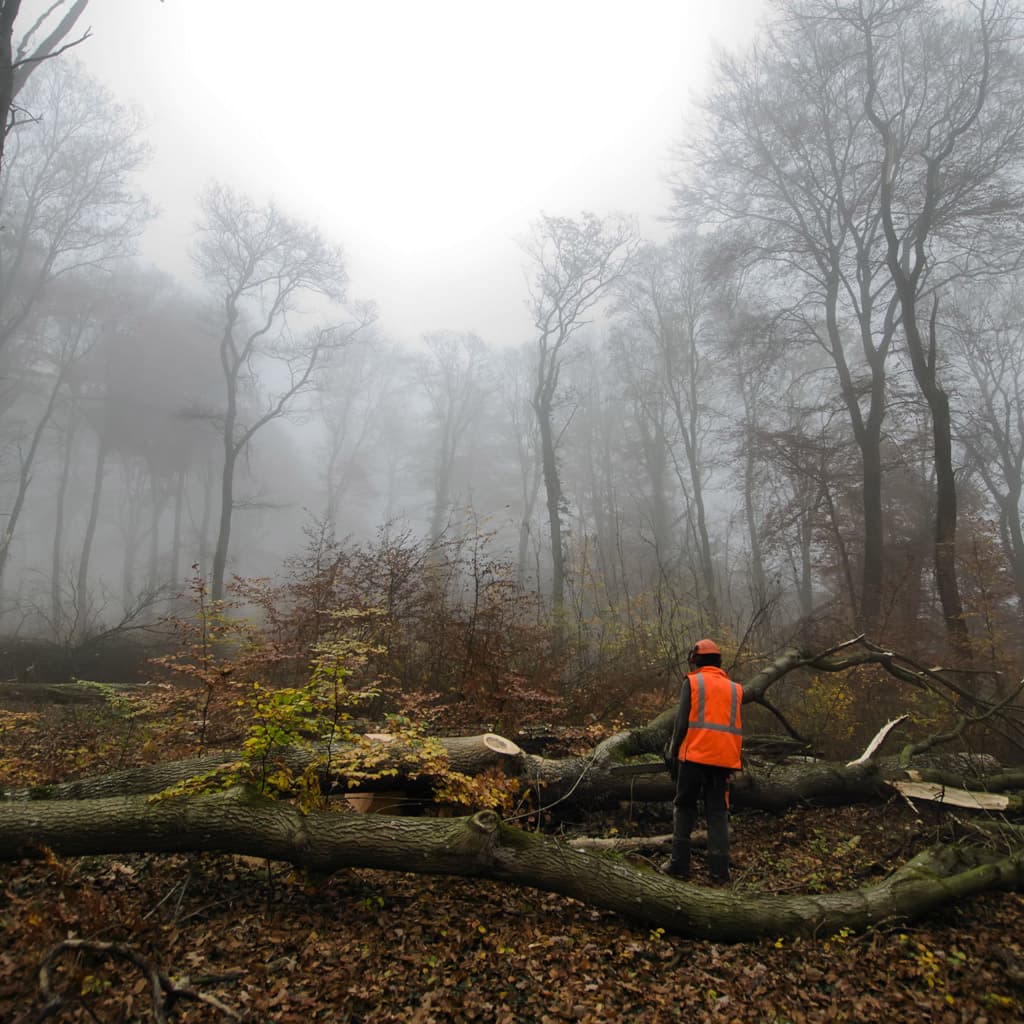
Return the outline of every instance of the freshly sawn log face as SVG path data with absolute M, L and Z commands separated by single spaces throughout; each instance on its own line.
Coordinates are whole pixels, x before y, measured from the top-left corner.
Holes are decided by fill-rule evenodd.
M 13 802 L 0 806 L 0 858 L 11 861 L 44 847 L 64 855 L 124 854 L 134 852 L 216 851 L 284 861 L 326 874 L 347 866 L 490 878 L 556 892 L 679 934 L 718 941 L 744 941 L 762 936 L 831 935 L 843 928 L 859 930 L 886 921 L 916 919 L 938 906 L 992 888 L 1012 888 L 1024 884 L 1024 852 L 983 864 L 955 846 L 921 854 L 881 883 L 855 891 L 819 896 L 759 896 L 731 890 L 707 890 L 634 865 L 615 855 L 575 849 L 553 838 L 508 827 L 491 811 L 456 819 L 417 819 L 318 812 L 304 814 L 293 807 L 239 788 L 221 794 L 152 800 L 134 796 L 82 801 Z

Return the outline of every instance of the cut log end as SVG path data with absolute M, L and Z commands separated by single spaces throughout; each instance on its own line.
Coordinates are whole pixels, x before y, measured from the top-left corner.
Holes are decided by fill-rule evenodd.
M 493 752 L 507 756 L 522 756 L 524 752 L 517 744 L 510 740 L 497 734 L 491 733 L 485 733 L 482 738 L 485 746 Z

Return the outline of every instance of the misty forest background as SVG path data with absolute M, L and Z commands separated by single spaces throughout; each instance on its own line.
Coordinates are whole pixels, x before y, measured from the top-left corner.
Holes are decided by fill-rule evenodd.
M 1020 267 L 1024 171 L 1024 62 L 1018 5 L 894 1 L 868 5 L 782 0 L 752 48 L 720 55 L 696 120 L 681 133 L 665 213 L 673 233 L 659 242 L 641 238 L 629 211 L 542 213 L 522 228 L 522 295 L 535 329 L 517 348 L 497 347 L 462 323 L 403 348 L 382 333 L 374 303 L 352 293 L 341 243 L 289 214 L 287 195 L 272 203 L 215 181 L 203 192 L 187 280 L 134 258 L 135 243 L 158 209 L 136 186 L 150 156 L 144 124 L 67 54 L 37 64 L 17 95 L 0 167 L 0 625 L 9 678 L 135 679 L 176 642 L 171 619 L 222 599 L 290 653 L 357 626 L 384 677 L 405 693 L 424 693 L 482 725 L 660 709 L 675 686 L 670 670 L 699 635 L 719 637 L 732 665 L 751 665 L 787 643 L 828 645 L 858 633 L 926 660 L 997 669 L 1005 698 L 1024 671 L 1024 531 L 1024 268 Z M 887 684 L 866 674 L 854 684 L 810 677 L 792 685 L 793 722 L 840 745 L 860 738 L 865 703 L 885 714 Z

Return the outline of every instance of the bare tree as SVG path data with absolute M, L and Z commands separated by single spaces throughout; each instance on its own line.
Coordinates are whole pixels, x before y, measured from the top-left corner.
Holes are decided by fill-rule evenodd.
M 4 226 L 0 236 L 0 353 L 7 355 L 19 332 L 28 324 L 34 308 L 55 280 L 81 269 L 103 267 L 131 253 L 137 236 L 155 212 L 150 203 L 131 188 L 130 179 L 148 157 L 148 148 L 139 141 L 139 118 L 114 102 L 106 91 L 77 67 L 62 61 L 45 65 L 31 78 L 25 97 L 44 116 L 40 124 L 19 126 L 10 133 L 5 161 L 0 170 L 0 214 Z
M 14 43 L 14 26 L 20 12 L 22 0 L 0 0 L 0 166 L 3 161 L 5 143 L 7 136 L 18 120 L 14 102 L 34 70 L 43 62 L 57 56 L 84 41 L 89 35 L 88 30 L 78 38 L 65 42 L 88 4 L 88 0 L 76 0 L 66 7 L 66 0 L 57 0 L 48 7 L 28 29 L 16 47 Z
M 552 562 L 552 603 L 557 614 L 563 606 L 565 593 L 565 557 L 562 526 L 563 498 L 557 455 L 555 412 L 558 402 L 560 376 L 569 341 L 585 325 L 614 282 L 625 272 L 636 250 L 637 240 L 633 225 L 621 218 L 601 219 L 585 211 L 579 220 L 542 215 L 523 247 L 531 261 L 533 274 L 528 303 L 537 338 L 536 376 L 531 401 L 539 426 Z
M 297 398 L 311 390 L 332 356 L 348 344 L 376 318 L 371 307 L 358 308 L 353 319 L 296 332 L 291 320 L 301 315 L 300 301 L 319 299 L 342 304 L 348 279 L 341 250 L 326 243 L 314 227 L 288 218 L 272 204 L 261 206 L 223 186 L 211 185 L 202 196 L 203 221 L 192 253 L 195 265 L 212 290 L 223 313 L 219 355 L 225 390 L 223 410 L 217 413 L 223 451 L 220 518 L 211 574 L 211 598 L 219 601 L 223 596 L 235 498 L 235 478 L 239 460 L 258 430 L 293 411 Z M 242 400 L 247 391 L 256 391 L 264 384 L 264 394 L 254 399 L 251 413 Z

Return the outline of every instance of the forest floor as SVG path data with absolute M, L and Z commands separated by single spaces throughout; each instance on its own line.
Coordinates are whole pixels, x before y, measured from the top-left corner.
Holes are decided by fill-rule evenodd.
M 897 921 L 872 931 L 729 945 L 678 938 L 562 897 L 492 882 L 349 869 L 320 882 L 250 858 L 204 855 L 56 859 L 0 865 L 0 1021 L 40 1019 L 36 968 L 54 946 L 69 937 L 124 943 L 183 987 L 209 995 L 250 1022 L 618 1022 L 914 1022 L 983 1024 L 1024 1020 L 1024 894 L 991 893 L 912 925 Z M 883 806 L 792 810 L 780 816 L 741 812 L 733 817 L 734 888 L 740 892 L 828 892 L 869 883 L 936 839 L 943 823 L 932 808 L 915 811 L 897 799 Z M 62 1021 L 151 1021 L 147 980 L 136 967 L 78 951 L 55 960 L 53 988 L 82 998 L 51 1019 Z M 212 1004 L 181 1000 L 170 1019 L 185 1022 L 231 1020 Z M 668 823 L 649 808 L 640 821 L 614 821 L 620 834 L 664 832 Z M 614 823 L 595 815 L 571 827 L 593 833 Z M 706 882 L 703 860 L 697 859 L 695 885 Z

